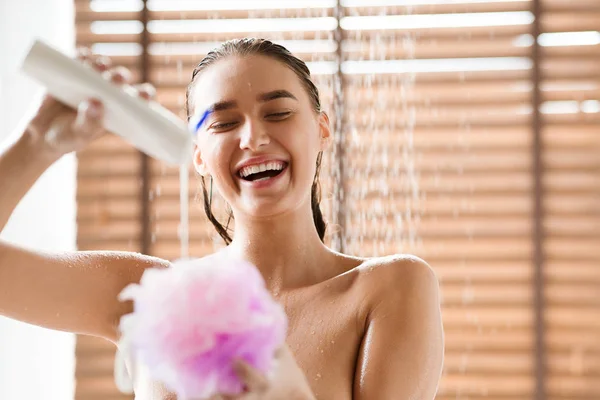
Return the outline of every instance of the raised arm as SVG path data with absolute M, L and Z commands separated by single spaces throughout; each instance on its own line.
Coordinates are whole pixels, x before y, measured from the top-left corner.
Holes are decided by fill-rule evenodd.
M 134 253 L 116 252 L 78 252 L 51 254 L 24 248 L 0 241 L 0 315 L 48 328 L 100 336 L 114 341 L 117 337 L 116 327 L 121 314 L 129 312 L 131 305 L 117 301 L 117 295 L 129 282 L 138 282 L 145 268 L 156 266 L 167 266 L 168 262 Z M 104 134 L 102 105 L 93 101 L 83 103 L 78 111 L 72 110 L 51 97 L 47 97 L 23 134 L 0 155 L 0 230 L 3 230 L 10 216 L 19 202 L 44 171 L 64 154 L 79 150 L 93 140 Z M 100 60 L 95 60 L 84 54 L 81 61 L 93 63 L 101 70 L 107 70 L 107 64 Z M 126 76 L 118 70 L 107 72 L 107 77 L 116 82 L 123 82 Z

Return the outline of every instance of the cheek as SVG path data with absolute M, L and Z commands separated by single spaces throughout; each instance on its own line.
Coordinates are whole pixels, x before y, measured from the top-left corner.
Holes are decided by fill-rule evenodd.
M 216 163 L 218 159 L 217 153 L 219 152 L 218 143 L 212 140 L 206 138 L 198 139 L 198 147 L 200 151 L 202 161 L 207 171 L 211 175 L 215 175 L 216 169 Z
M 295 150 L 295 156 L 303 160 L 307 160 L 316 159 L 316 156 L 320 149 L 319 145 L 318 132 L 311 130 L 305 130 L 303 131 L 299 131 L 292 135 L 288 138 L 289 148 Z
M 312 181 L 315 172 L 317 156 L 319 151 L 318 140 L 314 138 L 314 132 L 310 131 L 306 131 L 302 132 L 298 132 L 294 135 L 290 135 L 285 139 L 284 146 L 291 154 L 293 165 L 293 172 L 297 179 L 301 179 L 303 181 Z
M 207 165 L 209 173 L 219 182 L 231 180 L 231 172 L 230 165 L 235 147 L 230 141 L 220 140 L 208 140 L 205 146 L 206 151 L 204 159 Z

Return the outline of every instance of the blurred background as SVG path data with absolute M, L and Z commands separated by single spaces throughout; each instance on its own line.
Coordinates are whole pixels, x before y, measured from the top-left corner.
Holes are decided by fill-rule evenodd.
M 63 9 L 57 29 L 75 30 L 61 42 L 68 49 L 72 39 L 132 70 L 135 82 L 149 81 L 158 88 L 157 100 L 184 119 L 185 90 L 194 67 L 210 49 L 227 39 L 249 36 L 271 38 L 308 62 L 335 130 L 336 143 L 326 156 L 322 178 L 325 214 L 330 223 L 327 241 L 334 249 L 365 257 L 405 251 L 423 257 L 435 270 L 441 283 L 446 344 L 445 368 L 438 399 L 507 400 L 600 400 L 600 2 L 596 0 L 277 0 L 74 0 L 51 0 Z M 75 245 L 82 250 L 108 249 L 131 250 L 176 260 L 185 250 L 197 257 L 213 252 L 222 244 L 203 214 L 198 177 L 189 169 L 190 189 L 184 196 L 190 203 L 188 236 L 181 228 L 180 171 L 143 155 L 117 137 L 110 136 L 77 155 L 77 166 L 67 172 L 74 189 L 76 228 Z M 76 377 L 73 393 L 77 400 L 130 398 L 117 392 L 113 383 L 114 346 L 101 340 L 78 335 L 73 365 L 63 368 L 63 376 Z

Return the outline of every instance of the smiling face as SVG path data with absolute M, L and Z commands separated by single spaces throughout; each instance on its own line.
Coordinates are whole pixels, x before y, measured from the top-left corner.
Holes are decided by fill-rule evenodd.
M 209 66 L 199 74 L 190 93 L 191 115 L 201 115 L 207 110 L 211 111 L 197 135 L 194 163 L 199 173 L 212 176 L 219 192 L 231 206 L 235 214 L 242 213 L 254 216 L 267 217 L 297 209 L 310 202 L 311 188 L 315 174 L 317 154 L 327 146 L 330 137 L 329 122 L 326 115 L 315 111 L 308 94 L 295 72 L 283 63 L 271 57 L 260 55 L 229 56 Z

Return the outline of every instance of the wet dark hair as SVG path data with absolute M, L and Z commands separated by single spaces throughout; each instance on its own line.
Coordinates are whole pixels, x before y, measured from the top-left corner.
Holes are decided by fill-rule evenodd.
M 261 55 L 270 57 L 281 62 L 291 69 L 299 78 L 309 97 L 313 110 L 317 113 L 321 112 L 321 104 L 318 89 L 312 81 L 309 69 L 305 63 L 296 57 L 284 47 L 265 39 L 251 38 L 244 38 L 227 41 L 211 51 L 207 55 L 194 69 L 191 80 L 186 92 L 186 114 L 189 121 L 193 107 L 191 93 L 197 77 L 201 71 L 221 59 L 231 56 L 238 56 Z M 311 190 L 311 205 L 314 223 L 321 241 L 324 240 L 326 225 L 320 208 L 321 192 L 319 178 L 322 156 L 322 152 L 319 152 L 316 162 L 316 171 Z M 233 217 L 232 211 L 228 207 L 228 221 L 224 227 L 212 213 L 212 177 L 210 184 L 210 194 L 207 189 L 205 179 L 201 177 L 202 190 L 204 201 L 204 209 L 208 218 L 228 246 L 232 240 L 229 225 Z

